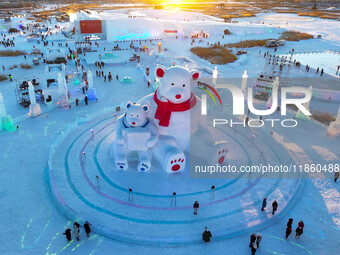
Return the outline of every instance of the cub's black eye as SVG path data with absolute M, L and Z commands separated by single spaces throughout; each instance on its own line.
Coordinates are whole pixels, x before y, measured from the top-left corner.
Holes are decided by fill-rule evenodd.
M 132 113 L 130 116 L 133 117 Z
M 173 86 L 176 84 L 172 83 L 170 84 Z
M 135 117 L 140 117 L 138 115 Z
M 183 84 L 182 86 L 185 87 L 187 85 Z

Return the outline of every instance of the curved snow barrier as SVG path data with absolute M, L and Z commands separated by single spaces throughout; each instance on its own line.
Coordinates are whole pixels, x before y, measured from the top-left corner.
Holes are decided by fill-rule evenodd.
M 124 242 L 155 245 L 189 245 L 201 242 L 201 235 L 206 225 L 213 232 L 214 240 L 230 238 L 267 227 L 276 222 L 289 210 L 302 186 L 300 179 L 265 178 L 261 175 L 250 176 L 246 173 L 240 173 L 237 178 L 219 179 L 191 179 L 187 170 L 177 175 L 168 175 L 155 163 L 148 174 L 137 172 L 134 162 L 127 171 L 116 171 L 110 154 L 111 146 L 115 138 L 114 129 L 114 117 L 112 113 L 89 116 L 84 124 L 75 123 L 67 128 L 51 147 L 46 174 L 46 180 L 49 191 L 56 205 L 67 218 L 81 222 L 88 221 L 92 223 L 93 231 L 104 236 Z M 231 130 L 220 130 L 229 142 L 231 150 L 228 155 L 229 163 L 241 161 L 247 165 L 257 164 L 270 158 L 272 164 L 282 164 L 291 159 L 283 147 L 267 134 L 257 134 L 261 139 L 261 143 L 251 146 L 246 134 L 240 131 Z M 276 215 L 271 216 L 270 205 L 274 199 L 280 204 Z M 197 199 L 201 205 L 197 216 L 193 214 L 192 205 Z M 260 212 L 263 197 L 267 197 L 268 205 L 266 212 Z M 260 147 L 265 158 L 259 160 Z M 176 204 L 172 193 L 176 191 Z M 210 189 L 215 186 L 214 192 Z M 269 143 L 270 138 L 273 142 Z

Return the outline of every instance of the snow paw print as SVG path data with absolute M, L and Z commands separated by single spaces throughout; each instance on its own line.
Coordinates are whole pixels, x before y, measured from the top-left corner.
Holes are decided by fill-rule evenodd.
M 116 166 L 118 169 L 125 170 L 128 168 L 128 164 L 126 160 L 118 160 L 120 161 L 116 161 Z
M 145 172 L 149 170 L 150 170 L 151 166 L 151 162 L 147 161 L 143 161 L 141 162 L 140 162 L 137 168 L 137 170 L 141 172 Z
M 186 162 L 185 156 L 183 152 L 170 152 L 168 156 L 168 158 L 166 162 L 168 162 L 167 166 L 166 168 L 167 172 L 177 172 L 183 170 L 184 170 Z
M 222 164 L 224 163 L 228 152 L 227 145 L 228 144 L 225 143 L 217 145 L 216 150 L 215 165 L 217 160 L 218 164 Z

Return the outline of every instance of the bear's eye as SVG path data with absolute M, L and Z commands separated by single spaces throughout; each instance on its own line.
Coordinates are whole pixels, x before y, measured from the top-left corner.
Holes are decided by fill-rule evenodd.
M 172 83 L 170 84 L 173 86 L 176 84 Z
M 132 113 L 130 116 L 133 117 Z
M 135 117 L 140 117 L 138 115 Z
M 187 85 L 183 84 L 182 86 L 185 87 Z

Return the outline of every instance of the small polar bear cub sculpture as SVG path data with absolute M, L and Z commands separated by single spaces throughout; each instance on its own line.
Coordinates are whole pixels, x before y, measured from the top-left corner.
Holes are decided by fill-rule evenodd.
M 133 104 L 132 102 L 128 102 L 126 106 L 127 110 L 127 113 L 118 118 L 115 125 L 116 136 L 113 149 L 115 162 L 117 168 L 123 170 L 128 169 L 128 159 L 131 153 L 137 153 L 139 161 L 138 168 L 137 166 L 138 171 L 144 172 L 150 170 L 151 166 L 152 154 L 150 148 L 154 147 L 158 140 L 159 135 L 156 127 L 147 117 L 147 112 L 150 110 L 148 105 Z

